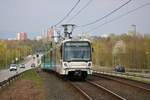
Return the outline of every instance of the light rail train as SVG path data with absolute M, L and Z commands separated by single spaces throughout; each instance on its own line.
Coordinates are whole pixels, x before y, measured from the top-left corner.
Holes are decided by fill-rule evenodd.
M 50 43 L 50 47 L 51 47 L 49 51 L 42 56 L 41 61 L 41 65 L 42 69 L 47 70 L 52 70 L 63 76 L 69 76 L 74 77 L 74 76 L 79 78 L 81 79 L 85 79 L 88 75 L 92 74 L 92 47 L 91 42 L 87 39 L 66 39 L 58 43 Z

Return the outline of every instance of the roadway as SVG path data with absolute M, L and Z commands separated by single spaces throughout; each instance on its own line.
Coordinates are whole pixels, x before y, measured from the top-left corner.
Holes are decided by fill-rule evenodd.
M 22 63 L 26 64 L 25 65 L 25 68 L 19 68 L 18 66 L 17 71 L 11 71 L 8 69 L 6 69 L 0 70 L 0 82 L 1 82 L 8 79 L 8 78 L 20 73 L 24 72 L 24 71 L 34 68 L 30 66 L 32 65 L 30 64 L 35 63 L 36 67 L 38 67 L 38 63 L 37 62 L 39 58 L 40 60 L 41 55 L 37 58 L 36 56 L 35 59 L 33 59 L 33 56 L 35 56 L 35 55 L 32 56 L 30 56 L 26 57 L 26 58 Z

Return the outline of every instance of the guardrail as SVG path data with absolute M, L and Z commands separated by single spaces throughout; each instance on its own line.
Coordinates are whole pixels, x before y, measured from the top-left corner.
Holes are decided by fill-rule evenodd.
M 142 82 L 150 84 L 150 76 L 143 76 L 135 74 L 124 73 L 116 72 L 102 72 L 93 70 L 94 73 L 99 73 L 113 76 L 118 77 L 129 79 Z
M 9 83 L 11 83 L 15 80 L 21 77 L 22 73 L 18 73 L 20 74 L 17 74 L 1 82 L 0 83 L 0 88 L 6 87 L 7 86 L 11 84 Z
M 150 69 L 144 69 L 130 68 L 125 68 L 126 72 L 131 72 L 144 73 L 150 73 Z M 108 71 L 112 71 L 116 68 L 115 67 L 101 66 L 96 65 L 92 68 L 96 70 Z
M 144 75 L 136 73 L 130 73 L 126 72 L 126 73 L 111 71 L 99 71 L 93 70 L 93 72 L 97 72 L 105 74 L 117 75 L 115 76 L 119 75 L 117 76 L 125 76 L 130 77 L 131 76 L 135 77 L 146 78 L 150 79 L 150 74 L 148 75 Z
M 32 67 L 31 69 L 28 69 L 22 72 L 16 74 L 6 79 L 5 79 L 1 82 L 0 83 L 0 89 L 9 85 L 14 81 L 19 78 L 27 71 L 33 69 Z M 25 59 L 24 63 L 27 62 L 33 58 L 29 57 L 28 59 Z M 39 65 L 36 67 L 34 69 L 38 68 L 39 66 Z
M 142 82 L 150 83 L 150 73 L 147 73 L 146 71 L 146 73 L 142 71 L 138 72 L 137 71 L 133 72 L 135 71 L 128 71 L 127 69 L 125 73 L 121 72 L 117 72 L 113 70 L 115 69 L 106 67 L 105 68 L 103 67 L 94 67 L 93 70 L 93 72 L 98 73 L 107 74 L 108 75 L 120 77 L 131 79 L 139 81 L 144 81 Z
M 4 87 L 9 86 L 14 81 L 22 77 L 25 72 L 28 71 L 34 68 L 29 69 L 17 74 L 16 74 L 8 78 L 8 79 L 6 79 L 1 82 L 0 82 L 0 89 L 4 88 Z M 36 67 L 37 68 L 37 67 Z M 34 69 L 35 69 L 35 68 Z

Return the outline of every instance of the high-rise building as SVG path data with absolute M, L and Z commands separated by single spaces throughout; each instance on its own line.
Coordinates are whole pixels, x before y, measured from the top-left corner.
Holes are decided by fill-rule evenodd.
M 139 32 L 137 32 L 136 25 L 131 25 L 128 30 L 128 31 L 127 35 L 131 36 L 135 36 L 141 38 L 145 37 L 144 36 L 144 34 Z
M 136 32 L 137 34 L 136 29 L 136 24 L 135 26 L 134 24 L 130 26 L 128 30 L 128 33 L 127 34 L 131 36 L 136 36 L 137 35 Z
M 17 39 L 19 40 L 23 40 L 23 41 L 27 40 L 27 33 L 23 32 L 19 32 L 17 35 Z

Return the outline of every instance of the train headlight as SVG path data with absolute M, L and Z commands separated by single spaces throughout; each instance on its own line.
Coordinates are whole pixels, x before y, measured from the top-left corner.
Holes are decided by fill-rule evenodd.
M 67 63 L 64 63 L 64 66 L 67 67 L 68 67 Z
M 91 67 L 92 65 L 92 63 L 88 63 L 88 67 Z

